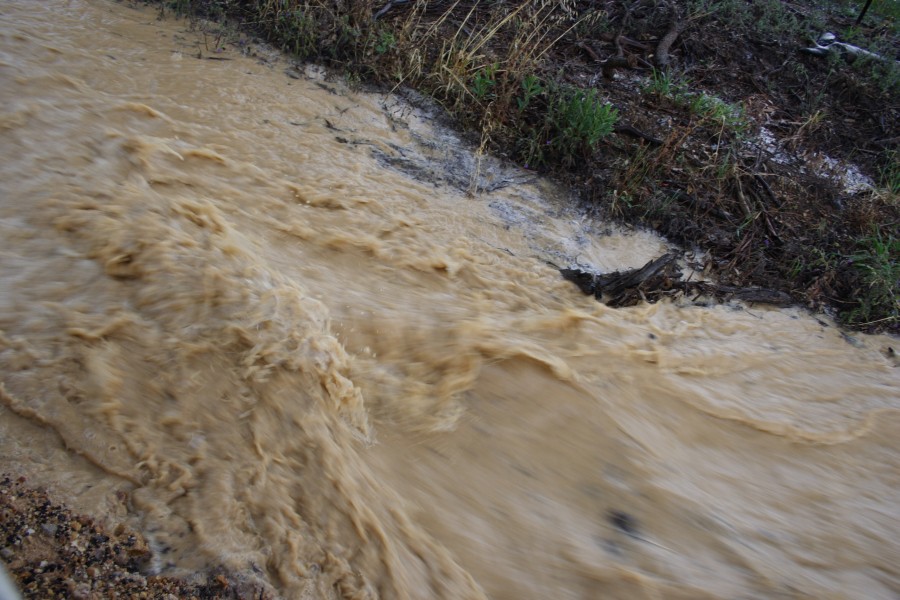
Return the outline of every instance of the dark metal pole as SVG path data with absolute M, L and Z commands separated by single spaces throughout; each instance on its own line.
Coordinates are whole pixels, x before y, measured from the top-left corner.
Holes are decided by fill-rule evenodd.
M 866 0 L 865 6 L 863 8 L 857 20 L 856 19 L 856 24 L 859 25 L 864 17 L 872 2 L 872 0 Z

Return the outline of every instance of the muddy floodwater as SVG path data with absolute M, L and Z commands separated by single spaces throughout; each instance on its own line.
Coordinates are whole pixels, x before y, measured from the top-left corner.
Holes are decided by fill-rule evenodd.
M 803 598 L 892 599 L 900 598 L 900 372 L 895 338 L 849 334 L 802 310 L 684 301 L 613 310 L 580 293 L 553 265 L 606 271 L 639 266 L 669 249 L 664 240 L 595 222 L 579 213 L 565 193 L 532 174 L 478 155 L 435 122 L 435 112 L 393 94 L 356 92 L 313 67 L 295 67 L 255 44 L 215 52 L 214 41 L 173 20 L 103 0 L 14 0 L 0 7 L 0 467 L 52 488 L 74 508 L 140 529 L 153 550 L 149 572 L 186 575 L 220 567 L 264 583 L 285 598 L 699 599 Z

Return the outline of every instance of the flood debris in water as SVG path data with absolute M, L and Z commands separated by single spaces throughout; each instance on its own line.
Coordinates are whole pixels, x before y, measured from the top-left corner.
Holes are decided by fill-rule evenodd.
M 663 298 L 672 298 L 682 296 L 711 296 L 719 300 L 735 299 L 750 303 L 757 303 L 777 305 L 789 305 L 792 301 L 789 295 L 778 290 L 756 287 L 741 287 L 729 286 L 703 281 L 692 281 L 689 277 L 685 279 L 677 261 L 677 254 L 670 252 L 647 262 L 643 267 L 604 274 L 597 274 L 577 268 L 559 268 L 560 272 L 565 279 L 574 283 L 587 295 L 593 295 L 599 300 L 612 307 L 622 307 L 633 306 L 641 302 L 656 302 Z

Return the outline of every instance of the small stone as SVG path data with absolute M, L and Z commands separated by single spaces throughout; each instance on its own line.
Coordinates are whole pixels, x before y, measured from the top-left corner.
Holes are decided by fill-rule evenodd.
M 0 551 L 0 557 L 4 558 L 5 559 L 10 559 L 14 554 L 13 550 L 7 547 L 3 547 Z
M 45 523 L 41 525 L 42 530 L 49 536 L 55 536 L 58 530 L 58 525 L 51 523 Z
M 71 592 L 71 597 L 75 600 L 89 600 L 91 597 L 91 588 L 89 584 L 85 583 L 81 583 L 74 587 L 74 588 Z

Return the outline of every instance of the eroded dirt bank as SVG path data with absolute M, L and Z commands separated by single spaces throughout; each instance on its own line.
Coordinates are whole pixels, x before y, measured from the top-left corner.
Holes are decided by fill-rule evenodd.
M 571 210 L 562 193 L 525 172 L 471 157 L 450 133 L 432 127 L 429 113 L 394 97 L 353 93 L 314 70 L 284 72 L 286 64 L 224 52 L 215 61 L 195 58 L 191 33 L 154 15 L 99 1 L 6 3 L 0 13 L 0 174 L 0 465 L 114 527 L 121 522 L 147 538 L 146 574 L 184 575 L 229 572 L 287 598 L 588 598 L 895 597 L 900 589 L 898 372 L 894 337 L 850 335 L 797 309 L 663 303 L 616 310 L 585 297 L 551 265 L 582 264 L 603 271 L 639 266 L 668 249 L 660 238 L 605 227 Z M 16 561 L 17 545 L 5 541 L 4 562 Z

